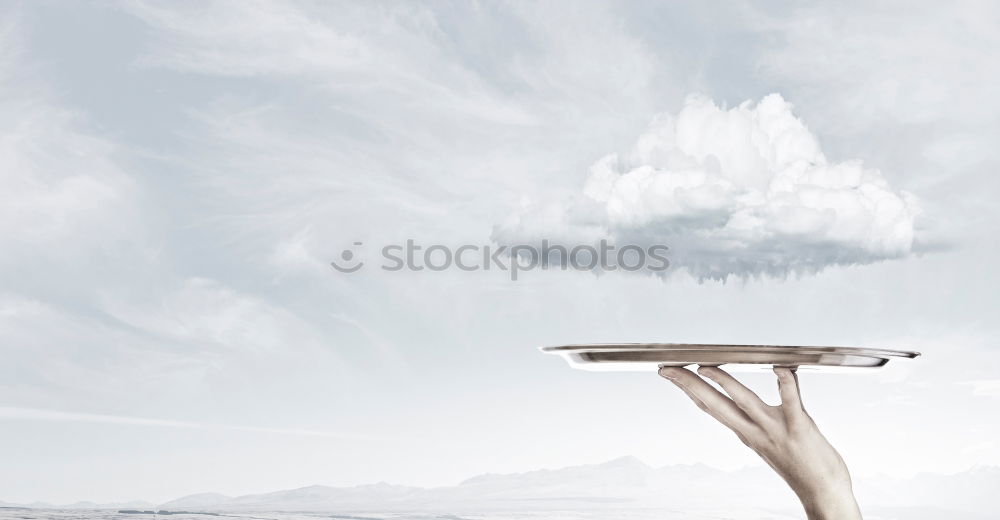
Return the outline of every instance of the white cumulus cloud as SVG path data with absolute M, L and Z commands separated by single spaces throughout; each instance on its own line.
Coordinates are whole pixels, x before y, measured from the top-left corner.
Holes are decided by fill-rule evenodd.
M 679 114 L 657 116 L 627 154 L 610 153 L 591 166 L 581 192 L 569 200 L 529 203 L 493 232 L 498 243 L 535 243 L 546 237 L 552 242 L 591 242 L 606 238 L 614 244 L 669 245 L 672 265 L 702 279 L 812 273 L 833 265 L 862 264 L 907 256 L 913 251 L 918 204 L 914 195 L 892 188 L 879 170 L 864 166 L 860 159 L 832 163 L 824 154 L 815 135 L 792 113 L 792 106 L 778 94 L 770 94 L 755 104 L 751 100 L 729 110 L 700 95 L 689 96 Z

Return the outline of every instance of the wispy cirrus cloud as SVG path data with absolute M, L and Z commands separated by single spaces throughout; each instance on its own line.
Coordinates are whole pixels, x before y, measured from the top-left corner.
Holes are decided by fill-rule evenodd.
M 19 407 L 0 406 L 0 421 L 43 421 L 77 423 L 94 423 L 207 430 L 226 430 L 268 434 L 359 440 L 392 440 L 394 437 L 320 430 L 277 428 L 209 423 L 114 415 Z
M 20 16 L 15 9 L 0 26 L 0 185 L 0 248 L 5 252 L 0 257 L 0 281 L 20 285 L 28 276 L 43 277 L 47 266 L 76 270 L 99 263 L 101 253 L 112 251 L 136 253 L 140 246 L 141 217 L 135 201 L 142 196 L 137 186 L 114 157 L 121 150 L 114 143 L 88 128 L 87 118 L 79 111 L 64 106 L 49 86 L 39 79 L 24 55 L 24 37 L 17 23 Z M 15 266 L 20 274 L 11 276 Z

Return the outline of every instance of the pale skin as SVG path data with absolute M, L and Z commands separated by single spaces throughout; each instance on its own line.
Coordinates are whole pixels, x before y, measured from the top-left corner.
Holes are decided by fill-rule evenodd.
M 786 481 L 801 501 L 809 520 L 858 520 L 862 518 L 853 493 L 849 472 L 842 458 L 821 433 L 802 405 L 797 375 L 793 369 L 774 367 L 782 404 L 775 406 L 766 404 L 752 391 L 719 367 L 700 366 L 696 373 L 684 367 L 660 367 L 659 374 L 673 382 L 687 394 L 697 406 L 734 432 L 740 440 L 754 451 Z M 706 379 L 715 382 L 725 393 L 710 384 Z

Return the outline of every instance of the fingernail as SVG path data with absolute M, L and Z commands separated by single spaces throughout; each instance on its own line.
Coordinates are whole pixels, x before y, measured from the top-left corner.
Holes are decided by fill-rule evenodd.
M 661 376 L 670 380 L 675 380 L 679 372 L 675 367 L 664 366 L 660 368 L 658 372 Z

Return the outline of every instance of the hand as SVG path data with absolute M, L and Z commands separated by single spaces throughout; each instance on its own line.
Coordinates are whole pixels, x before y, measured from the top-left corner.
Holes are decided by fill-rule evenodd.
M 862 518 L 853 494 L 849 472 L 842 458 L 823 436 L 802 406 L 797 376 L 792 369 L 775 367 L 781 401 L 780 406 L 772 406 L 765 403 L 753 392 L 726 372 L 717 367 L 701 366 L 696 374 L 683 367 L 660 367 L 659 374 L 675 383 L 703 410 L 734 432 L 742 442 L 755 451 L 785 480 L 800 499 L 810 520 L 853 520 Z M 702 378 L 698 374 L 715 382 L 727 393 L 728 397 Z

